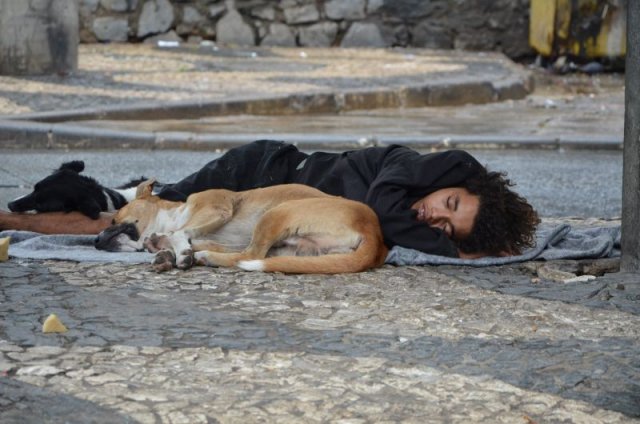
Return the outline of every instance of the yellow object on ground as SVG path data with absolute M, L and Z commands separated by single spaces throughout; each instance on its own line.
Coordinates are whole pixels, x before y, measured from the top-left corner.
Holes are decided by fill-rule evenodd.
M 10 241 L 10 237 L 3 237 L 5 238 L 0 238 L 0 262 L 7 261 L 8 259 L 8 252 Z
M 43 333 L 63 333 L 68 331 L 67 327 L 60 321 L 56 314 L 50 314 L 45 321 L 42 328 Z
M 543 56 L 552 56 L 573 55 L 584 59 L 606 57 L 621 57 L 625 55 L 626 49 L 626 0 L 531 0 L 529 41 L 531 46 Z

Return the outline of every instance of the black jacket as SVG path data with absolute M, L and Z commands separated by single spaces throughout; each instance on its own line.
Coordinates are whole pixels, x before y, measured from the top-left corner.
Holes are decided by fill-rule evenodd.
M 411 205 L 421 198 L 439 189 L 458 186 L 478 172 L 481 166 L 472 156 L 463 151 L 455 150 L 422 155 L 406 147 L 395 145 L 382 148 L 369 148 L 341 153 L 314 153 L 310 155 L 300 152 L 293 145 L 272 141 L 258 141 L 229 151 L 220 158 L 209 163 L 199 171 L 176 184 L 164 187 L 158 195 L 169 200 L 185 200 L 189 194 L 212 188 L 226 188 L 232 190 L 241 190 L 287 183 L 301 183 L 317 188 L 327 193 L 366 203 L 376 212 L 380 220 L 386 244 L 390 247 L 398 245 L 437 255 L 457 256 L 457 249 L 441 230 L 429 227 L 415 219 L 416 213 L 410 209 Z

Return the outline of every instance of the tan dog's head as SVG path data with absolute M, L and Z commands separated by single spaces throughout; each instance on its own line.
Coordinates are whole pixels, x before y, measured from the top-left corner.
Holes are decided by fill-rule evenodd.
M 137 188 L 135 199 L 130 202 L 119 210 L 116 214 L 113 220 L 113 225 L 126 224 L 134 224 L 141 235 L 155 216 L 158 210 L 158 202 L 161 200 L 156 196 L 152 195 L 153 185 L 155 181 L 153 178 L 140 184 Z
M 139 185 L 136 192 L 136 198 L 123 207 L 116 213 L 111 226 L 101 232 L 97 237 L 95 241 L 95 247 L 100 250 L 115 251 L 138 251 L 143 249 L 143 241 L 142 236 L 149 225 L 154 219 L 158 211 L 160 199 L 156 196 L 152 195 L 153 185 L 156 181 L 152 179 L 144 182 Z

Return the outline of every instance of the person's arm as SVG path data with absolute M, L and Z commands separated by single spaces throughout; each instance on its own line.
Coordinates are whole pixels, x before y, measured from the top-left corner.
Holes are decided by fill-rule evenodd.
M 109 226 L 113 218 L 114 213 L 101 213 L 98 219 L 92 219 L 78 212 L 15 213 L 6 212 L 0 210 L 0 230 L 17 230 L 30 231 L 45 234 L 97 234 Z
M 414 249 L 430 254 L 453 257 L 459 256 L 457 246 L 440 230 L 431 227 L 414 219 L 416 214 L 409 211 L 407 213 L 400 212 L 396 213 L 389 212 L 382 215 L 377 212 L 379 217 L 385 243 L 388 247 L 399 246 Z

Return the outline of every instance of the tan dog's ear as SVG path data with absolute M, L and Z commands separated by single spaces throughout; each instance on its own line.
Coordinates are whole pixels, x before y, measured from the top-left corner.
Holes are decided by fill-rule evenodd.
M 146 181 L 145 181 L 138 186 L 136 192 L 136 199 L 141 199 L 150 197 L 152 194 L 153 186 L 156 181 L 155 179 L 150 179 Z

